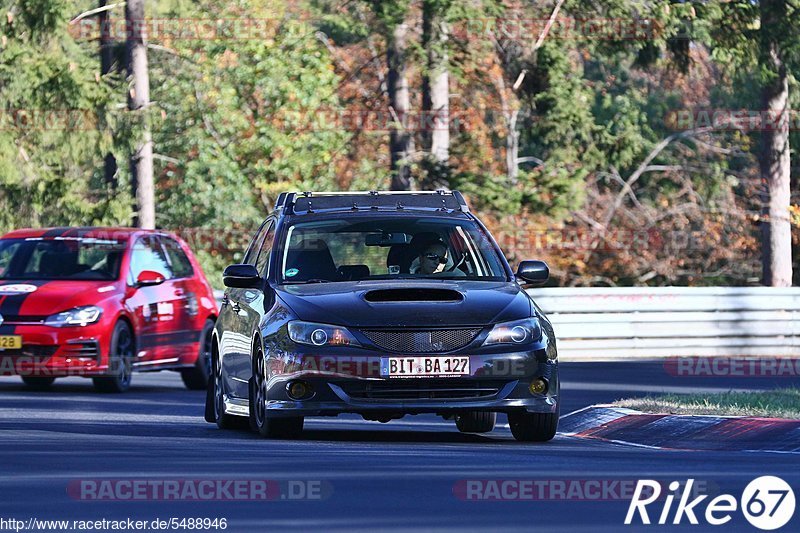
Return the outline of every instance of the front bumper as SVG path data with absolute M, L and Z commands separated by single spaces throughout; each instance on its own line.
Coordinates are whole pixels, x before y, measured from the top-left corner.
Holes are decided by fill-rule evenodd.
M 0 375 L 16 375 L 42 377 L 93 376 L 105 375 L 109 372 L 107 354 L 109 350 L 110 339 L 106 327 L 101 323 L 91 325 L 59 328 L 37 324 L 23 324 L 15 325 L 13 331 L 5 334 L 22 336 L 22 349 L 0 350 Z
M 334 416 L 341 413 L 355 413 L 376 416 L 430 413 L 451 414 L 466 411 L 477 411 L 554 413 L 558 407 L 559 382 L 557 361 L 548 359 L 543 349 L 530 352 L 500 353 L 470 356 L 471 375 L 448 378 L 386 378 L 375 374 L 382 356 L 351 357 L 346 361 L 334 357 L 335 366 L 320 364 L 319 357 L 292 355 L 292 365 L 279 365 L 275 359 L 267 358 L 267 368 L 273 369 L 269 376 L 266 406 L 268 415 L 272 417 L 307 416 Z M 293 400 L 287 390 L 289 382 L 301 380 L 310 387 L 311 393 L 306 400 Z M 545 379 L 548 389 L 542 394 L 532 393 L 528 386 L 537 378 Z M 315 362 L 312 366 L 308 364 L 309 357 Z
M 348 395 L 338 386 L 332 383 L 328 384 L 336 395 L 336 399 L 319 400 L 315 398 L 303 401 L 283 400 L 267 400 L 267 413 L 273 417 L 289 416 L 335 416 L 341 413 L 352 413 L 365 414 L 369 413 L 406 414 L 419 414 L 426 413 L 447 414 L 468 411 L 488 411 L 501 412 L 522 411 L 542 413 L 552 413 L 557 411 L 558 394 L 533 396 L 528 390 L 527 384 L 513 380 L 496 395 L 489 398 L 452 400 L 448 399 L 434 399 L 400 400 L 386 399 L 371 401 L 355 399 Z

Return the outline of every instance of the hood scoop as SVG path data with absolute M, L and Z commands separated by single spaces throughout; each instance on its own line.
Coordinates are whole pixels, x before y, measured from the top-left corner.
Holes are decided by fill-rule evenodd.
M 384 289 L 368 291 L 363 297 L 367 302 L 374 303 L 413 302 L 461 302 L 464 298 L 460 292 L 448 289 L 430 288 L 399 288 L 395 289 Z

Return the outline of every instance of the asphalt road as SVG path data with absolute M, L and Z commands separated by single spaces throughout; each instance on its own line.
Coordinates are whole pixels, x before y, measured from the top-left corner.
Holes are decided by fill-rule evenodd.
M 778 475 L 790 483 L 800 497 L 800 455 L 734 452 L 680 452 L 624 446 L 562 436 L 547 444 L 515 443 L 503 417 L 498 419 L 499 426 L 488 436 L 462 435 L 449 423 L 433 416 L 417 416 L 382 424 L 351 417 L 309 419 L 301 441 L 267 441 L 245 431 L 220 431 L 202 420 L 203 393 L 185 391 L 177 374 L 136 374 L 131 392 L 121 395 L 95 394 L 88 379 L 73 378 L 58 380 L 50 392 L 26 391 L 18 378 L 0 377 L 0 531 L 9 530 L 9 520 L 91 520 L 168 520 L 172 518 L 226 518 L 227 531 L 324 530 L 339 529 L 373 531 L 380 528 L 467 531 L 675 531 L 756 531 L 738 511 L 724 527 L 705 526 L 700 506 L 700 526 L 623 526 L 632 487 L 638 479 L 651 478 L 665 482 L 693 478 L 707 494 L 732 493 L 737 499 L 749 481 L 763 475 Z M 753 389 L 800 385 L 797 379 L 678 378 L 669 376 L 660 362 L 562 364 L 562 413 L 623 397 L 666 391 Z M 220 501 L 96 500 L 100 496 L 128 497 L 132 479 L 149 484 L 151 492 L 179 480 L 183 489 L 214 479 Z M 268 500 L 246 501 L 223 486 L 228 481 L 262 489 L 266 482 Z M 664 500 L 648 506 L 653 522 L 659 518 Z M 800 531 L 799 511 L 783 531 Z M 599 500 L 593 489 L 600 485 L 607 490 Z M 498 497 L 514 498 L 512 502 L 480 499 Z M 187 522 L 172 531 L 191 531 Z

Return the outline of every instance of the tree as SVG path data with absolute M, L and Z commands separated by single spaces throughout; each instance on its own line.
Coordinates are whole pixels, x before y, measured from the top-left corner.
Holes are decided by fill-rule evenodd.
M 150 100 L 150 94 L 146 39 L 145 0 L 128 0 L 125 7 L 128 61 L 128 73 L 131 80 L 131 86 L 129 94 L 129 109 L 140 118 L 139 125 L 139 139 L 131 156 L 131 171 L 134 196 L 136 200 L 136 223 L 138 227 L 149 229 L 155 228 L 155 196 L 153 176 L 153 143 L 148 119 Z
M 392 180 L 391 190 L 411 190 L 411 174 L 410 161 L 414 148 L 413 134 L 410 129 L 411 107 L 407 69 L 409 38 L 408 7 L 405 1 L 396 2 L 392 0 L 376 0 L 374 8 L 383 24 L 386 41 L 387 87 L 389 102 L 389 110 L 394 121 L 390 133 L 390 147 Z
M 792 263 L 790 209 L 790 177 L 789 98 L 789 79 L 787 65 L 787 46 L 797 45 L 798 32 L 795 25 L 790 23 L 789 6 L 787 0 L 760 0 L 760 20 L 758 42 L 763 81 L 762 86 L 762 109 L 766 123 L 762 124 L 761 143 L 759 151 L 759 160 L 762 179 L 765 186 L 762 256 L 763 268 L 763 283 L 770 286 L 787 287 L 792 285 Z M 793 19 L 798 15 L 796 11 L 791 14 Z
M 796 21 L 800 11 L 796 1 L 790 0 L 738 0 L 719 4 L 698 5 L 694 19 L 698 25 L 708 25 L 709 31 L 694 39 L 708 46 L 720 68 L 732 78 L 737 86 L 731 90 L 727 103 L 744 107 L 760 119 L 759 132 L 750 131 L 755 140 L 752 148 L 758 157 L 761 185 L 762 214 L 760 219 L 761 233 L 762 284 L 770 286 L 790 286 L 792 282 L 791 208 L 790 189 L 790 104 L 789 73 L 799 65 L 800 37 Z M 756 94 L 750 94 L 747 89 L 752 80 L 756 81 Z
M 449 29 L 445 16 L 450 6 L 450 0 L 423 0 L 422 13 L 422 48 L 425 55 L 426 63 L 422 78 L 422 133 L 425 140 L 424 148 L 429 151 L 433 164 L 445 168 L 449 162 L 450 140 L 449 69 L 448 49 Z
M 109 11 L 112 6 L 107 5 L 107 0 L 99 0 L 99 8 L 98 18 L 100 34 L 100 50 L 101 76 L 106 76 L 110 74 L 114 71 L 115 67 L 114 53 L 116 44 L 111 36 Z M 104 159 L 104 173 L 105 181 L 115 189 L 117 185 L 117 162 L 112 152 L 108 152 Z

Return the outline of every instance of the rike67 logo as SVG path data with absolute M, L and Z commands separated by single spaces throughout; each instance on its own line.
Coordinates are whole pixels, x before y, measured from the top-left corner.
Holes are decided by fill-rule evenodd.
M 654 519 L 658 525 L 678 525 L 687 522 L 693 525 L 699 525 L 698 515 L 707 524 L 717 526 L 730 522 L 735 513 L 740 511 L 751 525 L 761 530 L 775 530 L 784 526 L 792 519 L 795 509 L 795 496 L 791 486 L 782 479 L 774 476 L 762 476 L 751 481 L 744 490 L 739 500 L 729 494 L 721 494 L 707 501 L 708 495 L 696 495 L 693 491 L 694 479 L 689 479 L 683 484 L 676 480 L 669 484 L 667 494 L 662 496 L 662 484 L 655 480 L 638 480 L 624 523 L 628 525 L 640 522 L 649 526 Z M 673 511 L 673 505 L 677 498 L 678 502 Z M 659 513 L 652 517 L 648 512 Z

